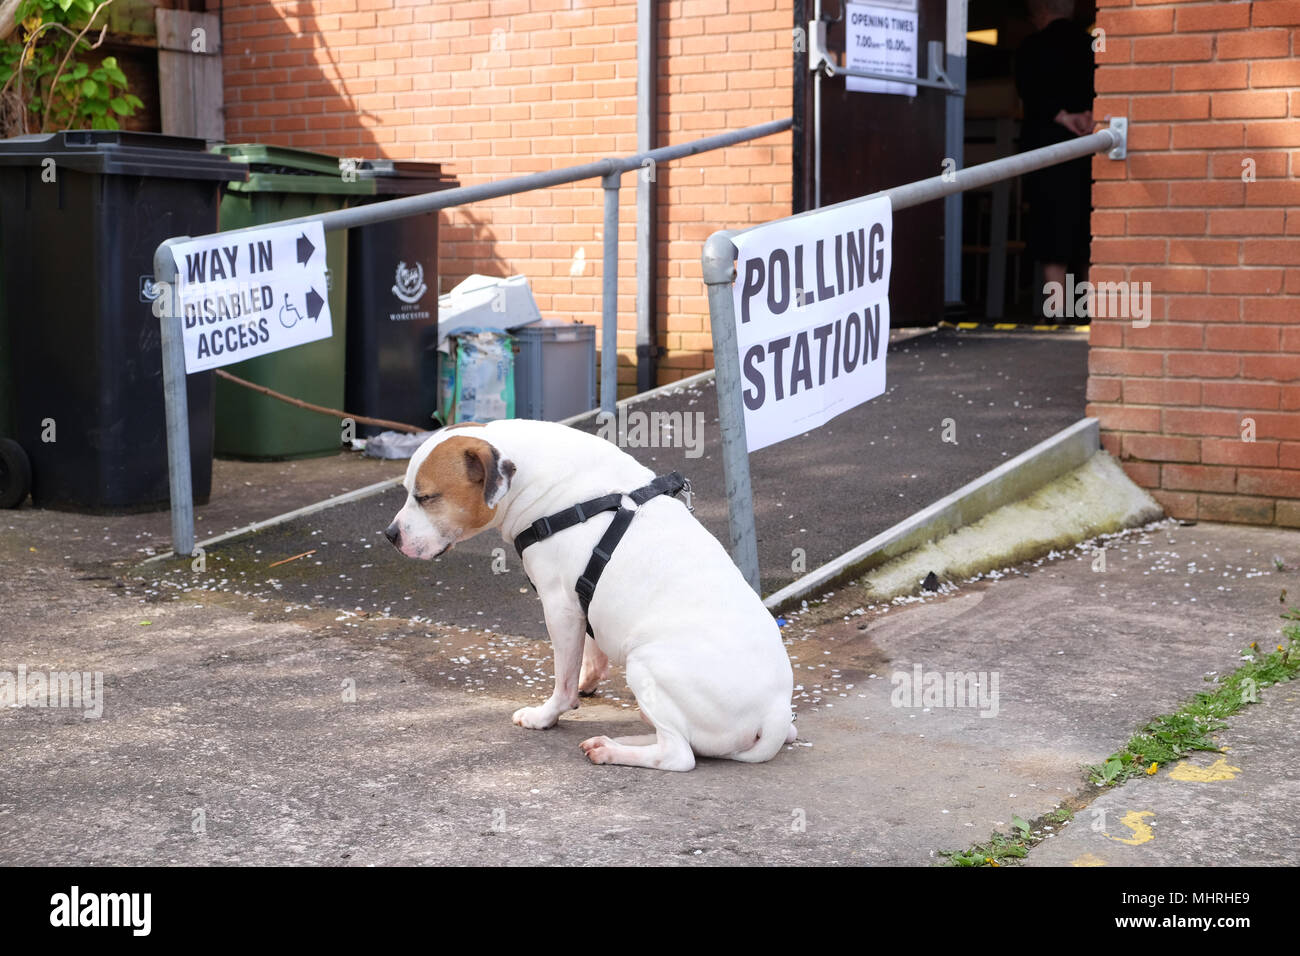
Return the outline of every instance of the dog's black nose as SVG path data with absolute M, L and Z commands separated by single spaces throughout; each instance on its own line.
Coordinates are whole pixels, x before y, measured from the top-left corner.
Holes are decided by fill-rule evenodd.
M 386 529 L 385 534 L 389 541 L 395 546 L 397 546 L 400 538 L 400 530 L 396 522 L 394 522 Z

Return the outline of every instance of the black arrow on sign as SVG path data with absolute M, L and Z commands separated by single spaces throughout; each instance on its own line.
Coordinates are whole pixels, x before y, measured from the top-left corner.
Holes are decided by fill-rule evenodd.
M 317 294 L 313 288 L 309 288 L 306 298 L 306 307 L 308 316 L 317 321 L 324 304 L 324 299 Z
M 307 264 L 315 250 L 314 246 L 304 233 L 297 241 L 297 261 L 305 265 Z

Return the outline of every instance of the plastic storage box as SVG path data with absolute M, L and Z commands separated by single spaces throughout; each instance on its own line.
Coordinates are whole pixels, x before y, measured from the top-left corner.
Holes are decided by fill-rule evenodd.
M 558 421 L 595 408 L 597 404 L 595 326 L 551 320 L 543 320 L 512 329 L 515 340 L 515 412 L 517 417 L 537 420 Z

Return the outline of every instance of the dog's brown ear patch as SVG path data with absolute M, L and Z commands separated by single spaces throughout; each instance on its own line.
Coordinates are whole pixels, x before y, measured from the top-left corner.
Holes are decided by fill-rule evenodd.
M 515 470 L 512 462 L 502 461 L 496 448 L 485 440 L 466 435 L 452 437 L 438 444 L 425 459 L 416 473 L 415 492 L 417 496 L 437 494 L 456 509 L 467 526 L 478 529 L 490 523 L 496 504 L 504 493 Z
M 485 441 L 473 439 L 468 440 L 474 444 L 467 446 L 464 453 L 467 477 L 476 485 L 481 485 L 484 502 L 492 509 L 497 503 L 508 488 L 515 471 L 513 462 L 502 459 L 496 447 Z
M 493 467 L 488 470 L 484 489 L 485 499 L 493 508 L 508 488 L 510 483 L 514 476 L 516 468 L 512 461 L 500 459 L 498 451 L 493 447 Z

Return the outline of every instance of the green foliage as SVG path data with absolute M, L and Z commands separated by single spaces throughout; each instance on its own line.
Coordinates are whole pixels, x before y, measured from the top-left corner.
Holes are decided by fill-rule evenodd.
M 1030 823 L 1017 815 L 1013 815 L 1012 820 L 1012 825 L 1019 840 L 1024 841 L 1029 837 L 1030 831 Z
M 1016 861 L 1024 859 L 1032 848 L 1043 841 L 1057 827 L 1068 823 L 1074 816 L 1073 810 L 1068 807 L 1061 806 L 1045 814 L 1032 823 L 1017 815 L 1012 816 L 1012 834 L 994 833 L 988 842 L 975 845 L 966 850 L 940 851 L 938 855 L 944 858 L 942 865 L 960 867 L 998 867 L 1006 865 L 1017 865 Z
M 85 55 L 99 46 L 105 21 L 104 11 L 113 0 L 24 0 L 16 12 L 20 26 L 0 46 L 0 82 L 6 91 L 15 91 L 26 115 L 27 132 L 67 129 L 119 129 L 119 117 L 132 116 L 144 103 L 127 90 L 128 82 L 115 57 L 106 56 L 96 65 Z M 86 38 L 96 31 L 95 42 Z
M 946 865 L 962 867 L 1002 866 L 1012 861 L 1026 858 L 1028 850 L 1022 838 L 1009 838 L 1001 834 L 994 834 L 988 843 L 976 845 L 966 851 L 941 851 L 940 855 L 946 858 Z

